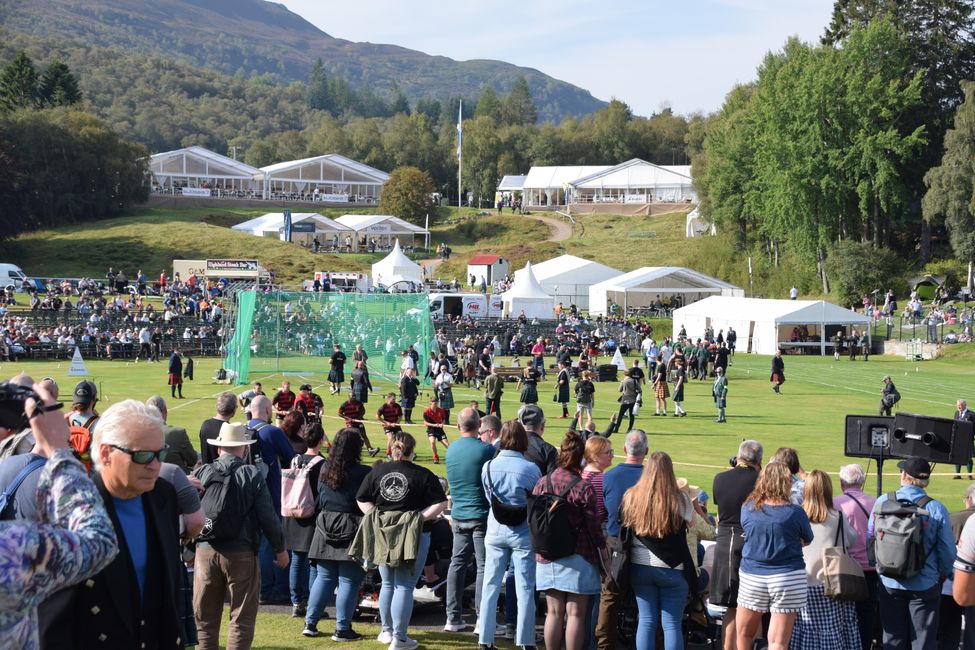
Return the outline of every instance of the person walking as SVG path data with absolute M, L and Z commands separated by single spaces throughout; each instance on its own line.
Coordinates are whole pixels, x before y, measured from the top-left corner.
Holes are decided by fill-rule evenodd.
M 541 477 L 538 467 L 523 457 L 528 447 L 528 434 L 519 422 L 512 420 L 501 425 L 499 449 L 497 456 L 485 464 L 481 473 L 482 486 L 492 505 L 489 509 L 485 539 L 485 569 L 479 613 L 480 631 L 478 640 L 481 648 L 493 648 L 497 618 L 497 605 L 503 584 L 506 569 L 509 565 L 513 568 L 517 615 L 515 633 L 512 639 L 522 650 L 535 647 L 535 578 L 536 562 L 532 549 L 527 518 L 527 495 Z M 506 598 L 506 613 L 515 603 L 509 603 Z M 500 523 L 499 516 L 509 523 Z
M 314 580 L 311 587 L 302 635 L 308 637 L 319 637 L 318 623 L 323 617 L 327 603 L 335 593 L 336 624 L 332 640 L 338 642 L 357 641 L 363 637 L 352 629 L 352 622 L 365 569 L 349 556 L 348 549 L 363 517 L 354 497 L 371 469 L 361 462 L 364 441 L 356 428 L 344 427 L 335 437 L 333 447 L 320 474 L 321 481 L 318 487 L 316 524 L 308 554 L 314 569 Z
M 329 361 L 329 367 L 328 380 L 330 384 L 330 394 L 334 395 L 339 393 L 341 386 L 345 381 L 344 368 L 347 358 L 346 354 L 341 349 L 340 344 L 336 343 L 333 346 L 333 352 Z
M 406 635 L 413 608 L 413 592 L 424 565 L 429 547 L 432 522 L 447 508 L 447 499 L 440 482 L 431 471 L 412 462 L 415 456 L 415 439 L 409 433 L 397 433 L 391 445 L 391 461 L 375 466 L 363 481 L 356 495 L 356 502 L 365 515 L 349 549 L 349 555 L 378 564 L 382 582 L 379 598 L 381 631 L 376 640 L 389 646 L 389 650 L 411 650 L 419 644 Z M 384 554 L 379 546 L 386 545 Z
M 373 391 L 368 370 L 366 366 L 365 361 L 357 360 L 354 368 L 350 374 L 352 394 L 358 402 L 364 405 L 368 402 L 369 393 Z
M 431 395 L 429 405 L 423 412 L 422 416 L 430 446 L 434 464 L 439 464 L 440 459 L 437 449 L 437 442 L 440 442 L 446 449 L 450 449 L 445 428 L 446 416 L 446 412 L 439 405 L 436 395 Z
M 966 400 L 960 399 L 956 401 L 956 410 L 952 416 L 956 421 L 972 423 L 975 429 L 975 412 L 969 411 Z M 973 480 L 973 466 L 972 457 L 975 456 L 975 439 L 969 439 L 969 447 L 967 464 L 968 476 L 968 480 Z M 960 472 L 961 465 L 955 465 L 955 480 L 961 480 Z
M 673 400 L 675 408 L 674 417 L 686 417 L 686 412 L 683 407 L 684 395 L 687 377 L 682 356 L 676 356 L 675 361 L 673 374 L 674 380 L 674 387 Z
M 595 387 L 592 381 L 592 373 L 588 370 L 581 371 L 580 380 L 576 384 L 574 389 L 576 400 L 576 416 L 581 424 L 584 415 L 586 420 L 583 428 L 593 428 L 593 422 L 592 411 L 594 404 Z
M 654 416 L 667 416 L 667 400 L 670 395 L 667 377 L 667 364 L 663 362 L 662 358 L 658 358 L 656 366 L 656 373 L 653 378 L 653 386 L 656 404 Z
M 728 381 L 725 375 L 723 366 L 716 366 L 714 370 L 716 377 L 712 387 L 712 393 L 718 413 L 716 422 L 723 423 L 727 421 L 725 414 L 728 386 Z
M 454 408 L 455 404 L 452 390 L 455 380 L 454 376 L 449 370 L 449 365 L 446 363 L 441 364 L 439 372 L 433 383 L 434 394 L 437 398 L 439 407 L 445 411 L 445 418 L 444 423 L 449 425 L 450 410 Z
M 293 618 L 302 618 L 306 614 L 311 582 L 311 569 L 309 551 L 314 534 L 316 518 L 315 511 L 304 517 L 293 516 L 283 511 L 283 529 L 286 547 L 291 555 L 289 574 L 290 593 Z M 318 420 L 301 428 L 298 434 L 306 449 L 304 453 L 295 456 L 291 461 L 290 472 L 294 475 L 291 480 L 297 482 L 299 478 L 309 486 L 312 499 L 317 501 L 321 473 L 324 461 L 321 452 L 325 437 L 323 428 Z
M 765 614 L 771 614 L 767 637 L 769 650 L 784 650 L 788 648 L 797 614 L 807 605 L 807 577 L 801 548 L 812 542 L 814 538 L 808 517 L 802 508 L 789 502 L 793 476 L 785 464 L 771 461 L 760 473 L 754 489 L 741 509 L 741 523 L 745 537 L 740 568 L 736 630 L 738 650 L 750 650 Z
M 561 359 L 558 363 L 558 371 L 556 381 L 556 386 L 555 401 L 559 403 L 562 409 L 562 419 L 569 418 L 568 403 L 570 399 L 570 375 L 567 361 Z
M 862 650 L 869 650 L 877 638 L 874 633 L 876 628 L 879 580 L 875 567 L 869 560 L 867 547 L 869 522 L 875 501 L 875 498 L 863 492 L 866 475 L 862 467 L 856 463 L 840 467 L 839 475 L 842 494 L 834 498 L 834 508 L 844 516 L 857 534 L 856 542 L 847 541 L 847 553 L 857 561 L 864 573 L 869 594 L 868 599 L 855 603 Z
M 683 648 L 682 627 L 683 613 L 688 597 L 690 581 L 695 572 L 687 541 L 687 526 L 694 521 L 695 511 L 690 499 L 679 489 L 670 456 L 660 451 L 651 454 L 638 483 L 625 493 L 622 504 L 622 525 L 631 530 L 634 535 L 630 552 L 630 581 L 636 598 L 639 616 L 636 637 L 636 650 L 650 650 L 654 648 L 658 623 L 663 628 L 665 650 L 679 650 Z
M 501 419 L 501 398 L 503 394 L 504 382 L 504 378 L 497 374 L 497 366 L 492 364 L 490 367 L 490 372 L 484 380 L 485 410 L 488 415 L 494 415 Z
M 567 432 L 560 447 L 556 469 L 550 474 L 539 479 L 533 489 L 534 496 L 549 492 L 563 494 L 573 508 L 567 511 L 571 529 L 578 531 L 575 552 L 567 557 L 550 561 L 536 553 L 536 590 L 546 592 L 547 609 L 544 630 L 546 648 L 560 648 L 564 639 L 567 650 L 582 650 L 585 638 L 585 623 L 590 597 L 600 592 L 599 572 L 597 568 L 601 554 L 605 562 L 605 537 L 597 515 L 595 494 L 591 485 L 581 479 L 581 465 L 584 453 L 584 441 L 577 433 Z
M 419 392 L 419 382 L 415 368 L 411 368 L 404 371 L 399 381 L 400 403 L 404 413 L 404 419 L 406 424 L 413 424 L 412 415 Z
M 773 385 L 773 389 L 776 394 L 781 394 L 780 386 L 785 382 L 785 375 L 784 371 L 785 367 L 781 349 L 777 349 L 772 359 L 771 372 L 770 380 Z
M 809 519 L 813 536 L 812 542 L 802 549 L 807 577 L 807 603 L 797 617 L 790 644 L 790 650 L 819 650 L 823 648 L 860 648 L 860 633 L 854 603 L 835 599 L 826 595 L 822 578 L 824 565 L 823 552 L 826 548 L 837 547 L 847 551 L 855 546 L 858 540 L 857 533 L 843 514 L 834 508 L 832 484 L 828 475 L 819 470 L 811 470 L 806 477 L 802 507 Z
M 613 429 L 613 433 L 618 432 L 624 415 L 628 415 L 629 419 L 627 431 L 632 430 L 634 425 L 635 417 L 633 412 L 636 405 L 642 394 L 639 384 L 630 374 L 630 368 L 624 371 L 624 377 L 619 386 L 618 392 L 622 394 L 619 399 L 620 405 L 616 420 Z
M 882 395 L 878 415 L 883 416 L 891 416 L 893 407 L 900 399 L 900 395 L 894 384 L 890 375 L 885 375 L 882 380 L 884 385 L 882 391 Z M 956 466 L 956 474 L 960 468 Z M 971 467 L 969 467 L 969 473 L 971 473 Z
M 527 365 L 523 371 L 522 376 L 519 380 L 517 387 L 521 390 L 520 395 L 520 402 L 523 404 L 537 404 L 538 400 L 537 385 L 540 375 L 536 365 Z
M 168 383 L 171 389 L 171 397 L 174 399 L 183 399 L 182 389 L 183 379 L 183 365 L 180 350 L 180 348 L 176 347 L 170 357 L 168 367 Z

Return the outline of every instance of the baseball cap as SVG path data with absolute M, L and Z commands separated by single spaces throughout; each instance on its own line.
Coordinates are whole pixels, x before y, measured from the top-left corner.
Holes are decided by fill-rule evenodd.
M 83 380 L 75 386 L 73 393 L 73 404 L 89 404 L 97 397 L 97 389 L 94 383 L 88 380 Z
M 910 476 L 917 479 L 929 479 L 931 472 L 931 468 L 928 462 L 922 458 L 918 457 L 911 457 L 898 463 L 897 467 L 902 470 Z
M 534 404 L 528 404 L 521 408 L 518 413 L 518 421 L 527 428 L 536 426 L 545 422 L 545 415 L 541 408 Z

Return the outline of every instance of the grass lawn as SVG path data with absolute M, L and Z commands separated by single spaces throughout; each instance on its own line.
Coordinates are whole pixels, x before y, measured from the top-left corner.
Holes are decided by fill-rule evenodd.
M 679 473 L 710 492 L 713 475 L 726 468 L 741 439 L 754 438 L 764 443 L 768 457 L 780 446 L 795 446 L 806 469 L 818 468 L 835 475 L 841 463 L 850 462 L 843 455 L 844 415 L 877 413 L 883 374 L 891 374 L 903 397 L 897 408 L 901 411 L 951 417 L 957 397 L 974 402 L 975 370 L 971 363 L 975 350 L 961 346 L 949 346 L 949 359 L 916 363 L 893 357 L 873 357 L 867 362 L 814 357 L 786 357 L 786 383 L 781 397 L 774 394 L 768 381 L 770 363 L 768 356 L 735 356 L 730 372 L 728 424 L 714 423 L 716 413 L 710 395 L 710 381 L 690 383 L 686 396 L 687 418 L 652 417 L 652 400 L 647 399 L 636 424 L 650 433 L 651 449 L 671 453 Z M 87 361 L 91 376 L 100 386 L 102 406 L 128 397 L 143 399 L 155 393 L 168 395 L 165 364 Z M 185 400 L 170 403 L 170 423 L 186 427 L 194 440 L 201 421 L 212 415 L 213 397 L 229 387 L 210 382 L 219 360 L 199 359 L 196 364 L 197 380 L 184 385 Z M 283 615 L 261 614 L 255 648 L 304 648 L 321 646 L 321 642 L 297 637 L 299 623 Z M 3 363 L 0 374 L 7 377 L 23 370 L 37 378 L 50 374 L 60 382 L 63 397 L 68 396 L 75 379 L 66 377 L 67 362 Z M 950 510 L 960 510 L 967 481 L 952 481 L 952 467 L 937 466 L 929 493 L 946 503 Z M 551 401 L 553 376 L 539 388 L 540 403 L 550 418 L 545 438 L 557 446 L 565 430 L 556 404 Z M 601 426 L 616 409 L 616 385 L 597 384 L 595 415 Z M 460 637 L 438 634 L 416 634 L 428 648 L 458 647 Z M 518 394 L 512 383 L 504 396 L 501 409 L 507 418 L 516 414 Z M 422 439 L 422 427 L 412 429 L 421 436 L 419 461 L 441 475 L 445 466 L 430 464 L 429 448 Z M 376 382 L 376 391 L 366 408 L 371 418 L 381 401 L 380 393 L 392 387 L 388 382 Z M 476 391 L 461 387 L 454 390 L 457 405 L 480 396 Z M 896 472 L 892 462 L 886 466 L 885 489 L 896 486 Z M 340 401 L 323 390 L 328 414 L 334 414 Z M 861 461 L 869 470 L 868 490 L 874 490 L 876 464 Z M 283 379 L 278 373 L 260 377 L 269 389 Z M 381 440 L 380 427 L 369 425 L 368 432 L 374 441 Z M 622 436 L 613 436 L 614 452 L 622 455 Z M 309 377 L 315 386 L 326 384 L 323 372 Z M 340 425 L 337 417 L 328 420 L 332 432 Z M 373 647 L 371 639 L 359 645 Z

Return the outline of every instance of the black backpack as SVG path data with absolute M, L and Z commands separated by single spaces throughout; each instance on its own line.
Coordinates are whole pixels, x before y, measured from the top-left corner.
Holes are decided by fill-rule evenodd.
M 205 518 L 204 527 L 197 539 L 205 542 L 234 540 L 238 538 L 247 514 L 240 488 L 234 478 L 238 465 L 227 468 L 212 464 L 210 475 L 203 484 L 204 492 L 201 503 Z
M 561 493 L 555 493 L 550 475 L 546 475 L 545 491 L 540 495 L 528 495 L 528 519 L 532 550 L 547 560 L 553 561 L 575 554 L 578 531 L 569 521 L 569 513 L 577 508 L 565 498 L 582 478 L 577 475 Z

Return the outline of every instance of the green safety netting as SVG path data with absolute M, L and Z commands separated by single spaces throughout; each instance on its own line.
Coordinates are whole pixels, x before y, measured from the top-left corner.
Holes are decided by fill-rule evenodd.
M 367 356 L 370 376 L 398 380 L 402 351 L 412 344 L 422 362 L 426 359 L 433 334 L 427 296 L 423 294 L 362 294 L 358 293 L 264 292 L 247 291 L 238 293 L 235 329 L 225 348 L 223 366 L 235 383 L 246 383 L 253 377 L 282 372 L 304 375 L 327 375 L 334 343 L 339 343 L 348 358 L 345 368 L 346 377 L 354 366 L 352 358 L 356 344 L 361 344 Z

